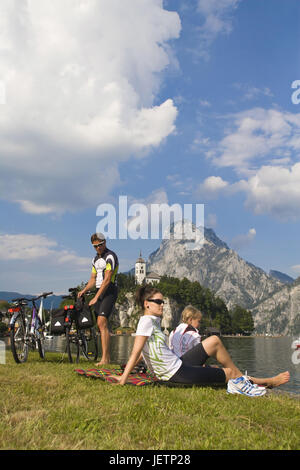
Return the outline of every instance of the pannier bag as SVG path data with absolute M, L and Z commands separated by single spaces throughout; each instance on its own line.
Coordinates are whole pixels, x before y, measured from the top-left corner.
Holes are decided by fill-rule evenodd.
M 90 328 L 95 325 L 94 324 L 94 320 L 92 312 L 90 308 L 86 303 L 81 309 L 77 311 L 77 316 L 78 328 L 81 329 L 85 329 Z
M 63 309 L 57 309 L 53 311 L 51 315 L 50 328 L 50 333 L 56 335 L 60 335 L 65 333 L 65 321 L 66 311 Z

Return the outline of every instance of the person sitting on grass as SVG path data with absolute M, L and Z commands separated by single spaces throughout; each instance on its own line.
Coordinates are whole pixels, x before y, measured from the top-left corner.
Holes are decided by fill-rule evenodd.
M 161 329 L 160 323 L 163 313 L 164 302 L 162 293 L 157 289 L 151 286 L 143 286 L 137 292 L 136 297 L 139 304 L 143 309 L 143 315 L 139 321 L 132 351 L 122 376 L 111 375 L 117 380 L 116 385 L 125 385 L 129 375 L 140 359 L 144 358 L 148 368 L 162 383 L 169 384 L 211 385 L 216 384 L 227 384 L 228 393 L 245 395 L 251 397 L 263 396 L 266 392 L 266 387 L 276 387 L 289 381 L 289 371 L 270 378 L 256 378 L 243 375 L 233 362 L 229 354 L 218 336 L 210 336 L 190 350 L 180 358 L 170 350 L 166 343 L 166 339 Z M 208 357 L 213 357 L 221 364 L 221 368 L 202 366 Z
M 169 346 L 172 351 L 179 357 L 183 356 L 186 352 L 201 342 L 201 337 L 198 331 L 202 317 L 202 313 L 197 309 L 191 305 L 188 305 L 183 311 L 181 317 L 182 322 L 170 333 L 169 340 Z

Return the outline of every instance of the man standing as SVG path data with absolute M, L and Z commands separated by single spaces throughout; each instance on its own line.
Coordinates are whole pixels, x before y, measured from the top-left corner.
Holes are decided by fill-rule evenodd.
M 98 327 L 101 334 L 102 356 L 101 361 L 96 365 L 102 365 L 110 362 L 110 353 L 109 349 L 110 335 L 108 328 L 108 318 L 112 311 L 117 298 L 118 292 L 116 281 L 117 274 L 119 265 L 117 255 L 106 247 L 106 241 L 103 233 L 96 233 L 91 236 L 91 242 L 97 253 L 92 262 L 92 271 L 90 279 L 84 289 L 78 293 L 78 297 L 82 296 L 85 292 L 96 286 L 98 290 L 94 298 L 89 303 L 90 307 L 94 305 L 94 309 L 97 320 Z

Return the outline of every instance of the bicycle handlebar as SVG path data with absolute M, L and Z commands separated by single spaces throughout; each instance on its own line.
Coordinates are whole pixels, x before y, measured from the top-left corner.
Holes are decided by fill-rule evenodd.
M 49 293 L 44 293 L 36 297 L 28 298 L 20 298 L 12 299 L 11 302 L 16 302 L 27 301 L 31 302 L 39 299 L 43 297 L 44 298 L 45 298 L 50 295 L 54 293 L 52 292 L 47 292 Z
M 24 305 L 28 305 L 27 304 L 28 299 L 22 298 L 18 298 L 16 299 L 12 299 L 11 302 L 18 302 L 20 304 L 23 302 L 27 302 L 25 303 L 24 304 Z
M 64 299 L 68 298 L 71 299 L 76 296 L 74 295 L 78 289 L 76 288 L 73 289 L 69 289 L 70 293 L 71 294 L 67 295 L 60 296 Z M 93 294 L 93 291 L 88 291 L 83 294 L 84 295 L 88 295 Z
M 53 292 L 48 292 L 41 294 L 40 298 L 41 297 L 47 298 L 46 297 L 53 294 Z

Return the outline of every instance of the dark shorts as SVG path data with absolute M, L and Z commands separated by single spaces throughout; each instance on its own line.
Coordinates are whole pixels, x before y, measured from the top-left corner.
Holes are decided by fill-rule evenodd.
M 176 373 L 170 378 L 168 382 L 173 383 L 189 384 L 201 385 L 226 384 L 226 378 L 224 370 L 220 368 L 211 367 L 207 366 L 191 366 L 183 363 Z
M 118 288 L 115 284 L 110 284 L 104 293 L 99 299 L 95 305 L 94 310 L 96 317 L 101 316 L 108 318 L 110 315 L 117 299 L 118 293 Z
M 202 366 L 206 362 L 209 357 L 204 348 L 201 342 L 188 351 L 180 358 L 183 362 L 185 364 L 192 366 Z
M 225 372 L 220 368 L 211 367 L 207 366 L 203 366 L 209 357 L 206 352 L 201 342 L 197 345 L 188 351 L 180 358 L 182 361 L 182 365 L 178 370 L 168 381 L 172 383 L 193 384 L 197 385 L 201 384 L 205 385 L 210 384 L 225 384 L 226 380 Z

